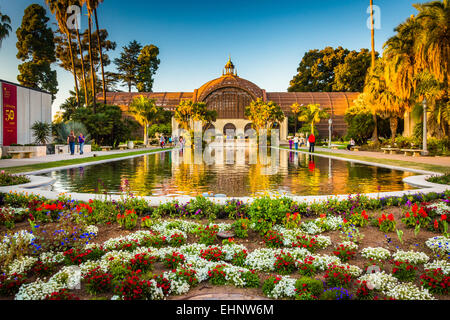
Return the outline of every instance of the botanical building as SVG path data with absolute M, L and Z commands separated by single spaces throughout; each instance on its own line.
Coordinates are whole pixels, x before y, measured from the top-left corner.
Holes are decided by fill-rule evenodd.
M 272 101 L 280 105 L 286 116 L 292 115 L 290 108 L 293 103 L 304 104 L 318 104 L 329 113 L 333 122 L 332 133 L 342 136 L 346 133 L 346 124 L 344 120 L 345 111 L 353 104 L 359 93 L 339 92 L 268 92 L 249 80 L 239 77 L 233 64 L 230 59 L 225 66 L 221 76 L 206 83 L 192 92 L 169 92 L 133 93 L 113 92 L 107 93 L 107 103 L 120 106 L 125 113 L 134 97 L 142 95 L 155 100 L 157 104 L 168 110 L 174 110 L 180 101 L 189 99 L 195 102 L 205 102 L 208 108 L 217 111 L 217 118 L 212 127 L 218 132 L 225 134 L 227 129 L 234 129 L 236 134 L 243 133 L 251 127 L 251 123 L 244 115 L 245 107 L 249 105 L 251 101 L 260 98 L 266 101 Z M 281 140 L 285 140 L 288 135 L 288 121 L 287 116 L 283 122 L 278 124 Z M 320 135 L 328 137 L 328 120 L 323 120 L 317 126 Z M 179 128 L 176 121 L 172 119 L 172 130 Z

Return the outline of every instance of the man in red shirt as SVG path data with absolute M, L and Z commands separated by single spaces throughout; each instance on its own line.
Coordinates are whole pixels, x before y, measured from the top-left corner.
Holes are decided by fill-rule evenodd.
M 308 138 L 309 146 L 310 144 L 309 148 L 309 152 L 311 153 L 314 153 L 314 149 L 315 141 L 316 141 L 315 137 L 313 133 L 311 133 Z

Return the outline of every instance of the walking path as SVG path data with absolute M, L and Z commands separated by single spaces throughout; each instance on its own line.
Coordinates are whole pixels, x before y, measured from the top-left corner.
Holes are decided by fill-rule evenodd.
M 405 156 L 402 154 L 390 155 L 392 154 L 385 154 L 381 152 L 367 151 L 349 151 L 345 149 L 343 150 L 336 150 L 320 147 L 315 147 L 315 151 L 327 152 L 328 153 L 347 155 L 354 156 L 370 157 L 379 159 L 392 160 L 398 160 L 412 162 L 450 167 L 450 157 L 446 156 L 427 157 L 423 156 L 415 157 L 409 156 Z M 303 151 L 308 151 L 308 148 L 299 148 Z
M 28 158 L 18 159 L 4 159 L 0 160 L 0 168 L 14 167 L 17 166 L 31 165 L 35 164 L 52 162 L 64 160 L 69 160 L 86 158 L 90 158 L 94 156 L 100 156 L 117 154 L 124 153 L 139 152 L 151 150 L 155 149 L 159 149 L 159 147 L 148 147 L 150 148 L 130 149 L 122 150 L 100 151 L 95 151 L 88 153 L 84 153 L 83 155 L 77 154 L 72 155 L 68 154 L 57 154 L 47 155 L 43 157 Z

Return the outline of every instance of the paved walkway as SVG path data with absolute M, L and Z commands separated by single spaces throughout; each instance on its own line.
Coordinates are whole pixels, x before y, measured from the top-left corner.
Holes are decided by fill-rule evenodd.
M 343 150 L 336 150 L 325 148 L 319 147 L 315 147 L 315 151 L 319 151 L 338 154 L 369 157 L 381 159 L 392 160 L 399 160 L 413 162 L 450 167 L 450 157 L 446 156 L 426 157 L 422 156 L 416 157 L 409 156 L 405 156 L 402 154 L 390 155 L 392 154 L 385 154 L 381 152 L 365 151 L 349 151 L 345 149 Z M 299 148 L 303 151 L 308 151 L 308 148 Z
M 56 154 L 48 155 L 44 157 L 27 158 L 19 159 L 0 159 L 0 168 L 28 165 L 66 160 L 78 159 L 85 158 L 89 158 L 95 156 L 93 155 L 99 156 L 110 155 L 124 153 L 137 152 L 156 149 L 160 147 L 148 147 L 150 148 L 132 149 L 121 150 L 101 151 L 95 151 L 88 153 L 84 153 L 83 155 L 77 154 L 72 155 L 68 154 Z

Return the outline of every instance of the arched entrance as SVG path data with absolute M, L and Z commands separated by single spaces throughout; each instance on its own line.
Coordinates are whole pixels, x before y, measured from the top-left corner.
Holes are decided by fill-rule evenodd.
M 227 123 L 223 128 L 223 135 L 228 138 L 234 138 L 234 137 L 236 134 L 236 127 L 235 125 L 231 123 Z

